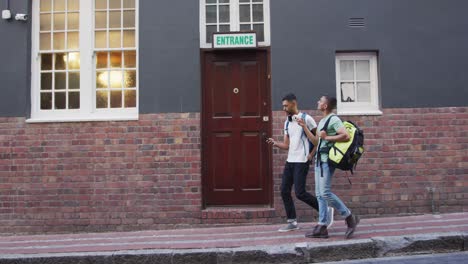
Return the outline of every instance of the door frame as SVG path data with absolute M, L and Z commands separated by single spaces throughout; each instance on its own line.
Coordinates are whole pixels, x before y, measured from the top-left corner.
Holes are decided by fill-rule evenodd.
M 207 207 L 205 195 L 206 193 L 204 186 L 206 186 L 207 165 L 207 161 L 205 153 L 206 149 L 207 137 L 205 133 L 206 124 L 205 111 L 205 100 L 206 92 L 205 88 L 206 80 L 206 76 L 205 65 L 206 61 L 205 56 L 210 53 L 229 51 L 233 51 L 233 49 L 216 49 L 211 48 L 207 49 L 200 49 L 200 57 L 201 91 L 201 105 L 200 122 L 201 144 L 200 148 L 201 154 L 201 179 L 202 209 L 206 209 Z M 241 52 L 247 50 L 255 50 L 258 52 L 265 52 L 266 62 L 266 70 L 267 74 L 266 87 L 267 93 L 266 91 L 267 100 L 270 102 L 269 107 L 270 108 L 269 113 L 270 120 L 268 123 L 268 137 L 272 137 L 273 125 L 272 99 L 271 84 L 271 51 L 270 47 L 256 47 L 258 48 L 236 49 L 236 50 Z M 273 153 L 272 148 L 268 148 L 267 159 L 267 181 L 266 186 L 268 193 L 268 199 L 269 201 L 267 205 L 271 208 L 274 206 L 273 187 L 274 182 L 273 179 Z M 233 207 L 228 205 L 227 205 L 224 207 Z

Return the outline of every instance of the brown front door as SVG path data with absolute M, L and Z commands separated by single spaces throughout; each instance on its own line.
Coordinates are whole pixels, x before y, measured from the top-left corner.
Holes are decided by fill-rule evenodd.
M 265 205 L 270 203 L 271 191 L 270 149 L 265 141 L 271 130 L 271 119 L 270 96 L 267 72 L 267 52 L 262 50 L 249 50 L 237 51 L 216 51 L 204 53 L 203 77 L 203 104 L 202 108 L 203 136 L 203 192 L 205 205 Z

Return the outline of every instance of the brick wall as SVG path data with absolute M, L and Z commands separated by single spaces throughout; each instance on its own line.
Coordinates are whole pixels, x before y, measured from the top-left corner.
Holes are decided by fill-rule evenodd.
M 274 208 L 248 209 L 202 209 L 201 202 L 200 114 L 142 114 L 139 121 L 121 122 L 26 124 L 24 118 L 0 118 L 0 234 L 23 233 L 70 232 L 175 228 L 208 224 L 261 223 L 282 221 L 284 214 L 279 188 L 286 153 L 275 149 L 273 157 Z M 381 117 L 343 117 L 354 121 L 365 130 L 367 152 L 361 161 L 350 185 L 341 171 L 336 174 L 333 186 L 336 193 L 357 213 L 370 216 L 381 215 L 468 211 L 468 107 L 455 108 L 386 109 Z M 274 136 L 280 140 L 284 118 L 283 112 L 274 112 Z M 296 200 L 297 210 L 301 220 L 311 220 L 316 214 Z M 313 174 L 309 174 L 308 189 L 313 191 Z M 316 111 L 309 111 L 318 122 L 319 118 Z

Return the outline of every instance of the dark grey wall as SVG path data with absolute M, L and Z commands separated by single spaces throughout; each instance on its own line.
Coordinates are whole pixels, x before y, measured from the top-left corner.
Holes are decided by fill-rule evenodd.
M 468 106 L 468 1 L 464 0 L 285 0 L 271 0 L 272 62 L 272 74 L 273 104 L 279 110 L 281 97 L 287 91 L 294 91 L 301 100 L 301 108 L 315 108 L 315 103 L 321 94 L 335 94 L 335 52 L 348 50 L 361 51 L 378 51 L 381 102 L 384 108 L 407 107 Z M 347 22 L 349 17 L 365 17 L 367 26 L 363 29 L 347 28 Z
M 335 94 L 335 71 L 334 60 L 336 51 L 378 51 L 381 100 L 384 108 L 404 107 L 468 106 L 468 1 L 462 0 L 271 0 L 272 62 L 272 86 L 274 110 L 280 109 L 280 99 L 283 94 L 290 91 L 295 92 L 301 100 L 301 108 L 314 109 L 317 98 L 324 93 Z M 200 112 L 200 93 L 199 4 L 197 0 L 140 0 L 140 45 L 139 84 L 141 113 L 173 112 Z M 30 19 L 27 23 L 0 20 L 0 90 L 0 116 L 30 116 Z M 11 0 L 12 12 L 29 12 L 31 0 Z M 367 26 L 363 29 L 347 28 L 347 22 L 349 17 L 365 17 Z M 5 1 L 0 1 L 1 10 L 5 8 Z
M 169 112 L 200 112 L 200 103 L 201 87 L 199 29 L 199 1 L 191 0 L 160 0 L 156 1 L 150 0 L 140 0 L 140 38 L 139 42 L 140 62 L 139 74 L 140 82 L 140 113 Z
M 30 48 L 30 19 L 26 22 L 15 21 L 14 19 L 7 21 L 0 18 L 0 112 L 0 116 L 29 116 L 30 108 L 30 67 L 31 63 Z M 30 1 L 26 0 L 14 0 L 10 2 L 10 7 L 13 13 L 30 13 Z M 6 0 L 0 1 L 0 10 L 6 9 Z

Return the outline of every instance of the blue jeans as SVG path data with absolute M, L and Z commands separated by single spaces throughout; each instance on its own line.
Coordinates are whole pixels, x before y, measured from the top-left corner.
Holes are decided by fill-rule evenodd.
M 321 162 L 319 166 L 316 160 L 315 173 L 315 186 L 316 196 L 318 201 L 319 207 L 319 225 L 326 225 L 328 218 L 328 208 L 329 204 L 337 210 L 342 217 L 348 217 L 352 213 L 341 200 L 340 198 L 331 192 L 331 182 L 332 178 L 335 168 L 329 167 L 328 162 Z M 321 174 L 320 165 L 322 168 L 322 172 Z

